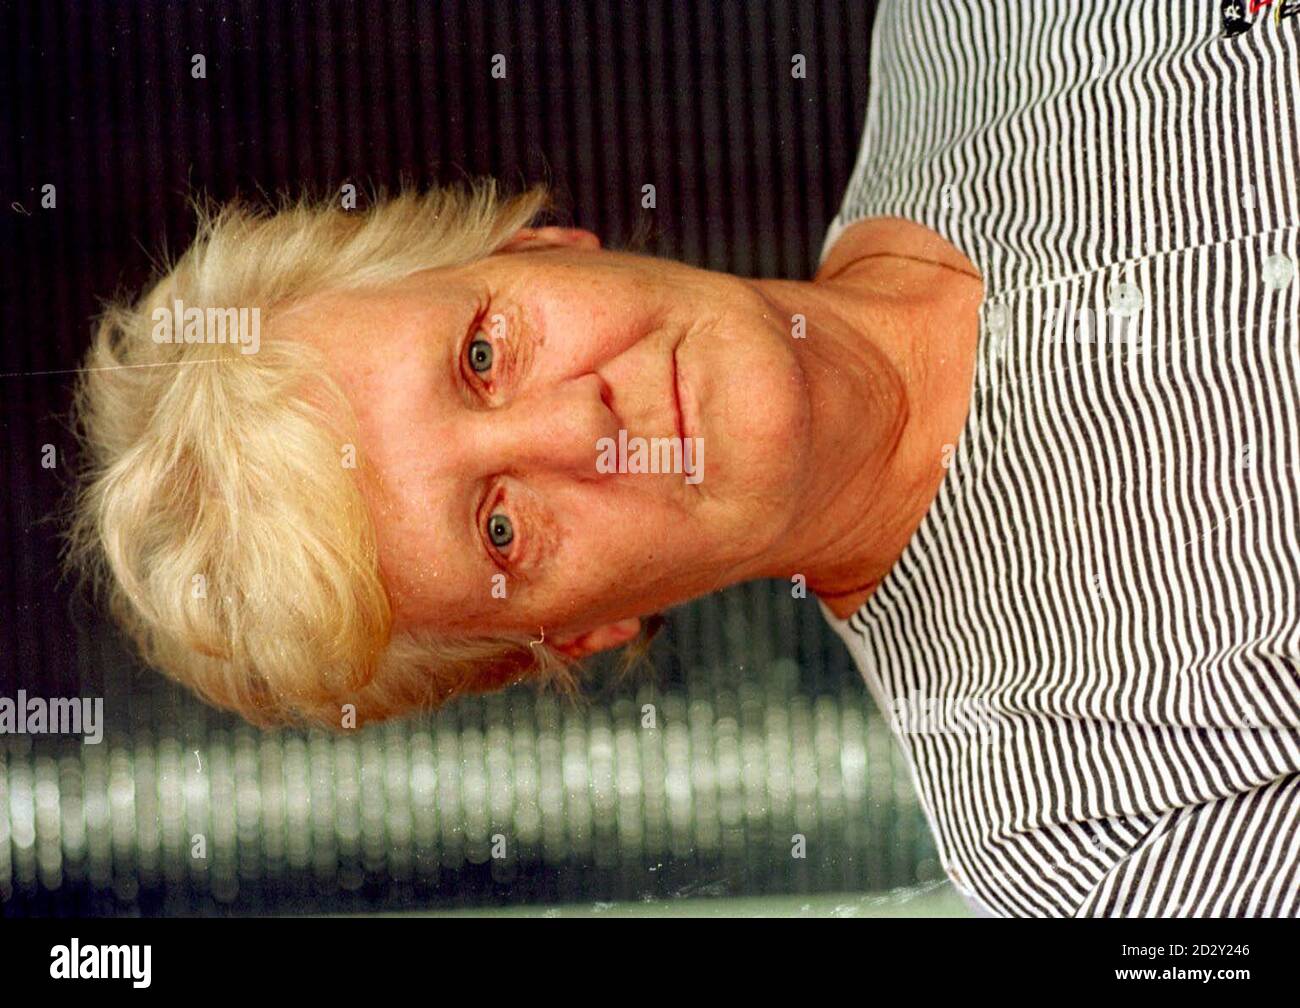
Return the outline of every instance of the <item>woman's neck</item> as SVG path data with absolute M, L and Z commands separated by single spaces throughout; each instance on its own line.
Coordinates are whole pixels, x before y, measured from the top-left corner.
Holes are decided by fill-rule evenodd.
M 934 499 L 953 454 L 969 408 L 983 286 L 976 269 L 953 245 L 923 226 L 895 218 L 874 218 L 851 226 L 841 236 L 812 282 L 756 281 L 755 285 L 782 316 L 805 315 L 807 334 L 798 344 L 811 407 L 812 445 L 807 484 L 799 489 L 799 506 L 769 574 L 787 579 L 799 573 L 835 614 L 845 619 L 864 602 L 902 553 Z

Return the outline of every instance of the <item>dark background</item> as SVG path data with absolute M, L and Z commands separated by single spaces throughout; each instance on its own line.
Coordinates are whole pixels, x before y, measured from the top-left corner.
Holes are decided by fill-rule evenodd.
M 191 193 L 223 198 L 289 190 L 429 184 L 489 174 L 513 186 L 544 180 L 557 192 L 560 221 L 592 229 L 613 247 L 637 237 L 643 251 L 744 275 L 809 278 L 853 165 L 865 112 L 872 2 L 423 2 L 396 0 L 390 3 L 26 2 L 0 4 L 0 589 L 0 694 L 103 695 L 114 731 L 130 737 L 172 729 L 191 743 L 238 730 L 227 716 L 196 710 L 183 692 L 137 664 L 100 617 L 59 578 L 57 534 L 76 455 L 65 423 L 72 376 L 103 298 L 141 289 L 161 249 L 181 250 L 192 236 Z M 728 678 L 782 659 L 797 669 L 790 687 L 805 696 L 863 690 L 845 651 L 822 622 L 813 601 L 792 601 L 787 585 L 747 585 L 675 611 L 653 652 L 660 686 L 682 685 L 689 676 Z M 118 884 L 133 871 L 128 855 L 117 855 L 113 893 L 67 879 L 1 893 L 10 912 L 178 909 L 143 883 Z M 427 900 L 474 889 L 470 876 L 453 874 L 400 901 L 380 885 L 370 905 Z M 254 898 L 228 897 L 222 905 L 252 911 L 280 905 L 273 887 Z M 832 864 L 826 879 L 777 885 L 861 885 L 861 875 Z M 10 771 L 41 744 L 11 741 Z M 57 208 L 41 209 L 41 186 L 57 186 Z M 641 186 L 656 185 L 657 208 L 641 209 Z M 791 78 L 791 56 L 806 56 L 807 79 Z M 40 468 L 45 444 L 57 448 L 57 469 Z M 506 56 L 506 79 L 489 75 L 496 53 Z M 206 79 L 190 76 L 195 53 L 206 57 Z M 202 910 L 209 895 L 180 896 Z

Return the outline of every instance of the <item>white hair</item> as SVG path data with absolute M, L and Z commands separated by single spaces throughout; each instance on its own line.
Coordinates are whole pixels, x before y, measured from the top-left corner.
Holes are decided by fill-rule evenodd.
M 341 727 L 351 703 L 358 723 L 437 705 L 455 693 L 490 690 L 528 676 L 572 691 L 573 671 L 565 657 L 524 637 L 446 639 L 424 634 L 392 634 L 392 607 L 380 577 L 375 533 L 359 482 L 371 477 L 362 458 L 354 471 L 340 463 L 341 445 L 356 443 L 354 415 L 312 346 L 274 336 L 277 313 L 319 291 L 387 286 L 421 270 L 471 263 L 494 253 L 548 204 L 543 187 L 505 199 L 490 181 L 466 187 L 402 193 L 359 212 L 305 199 L 262 211 L 237 203 L 200 211 L 196 240 L 136 303 L 111 303 L 102 315 L 78 381 L 73 409 L 86 457 L 70 535 L 69 562 L 105 592 L 112 612 L 148 661 L 207 700 L 260 724 L 295 722 Z M 151 337 L 156 310 L 178 300 L 201 309 L 259 308 L 264 327 L 257 353 L 244 353 L 236 343 L 159 342 Z

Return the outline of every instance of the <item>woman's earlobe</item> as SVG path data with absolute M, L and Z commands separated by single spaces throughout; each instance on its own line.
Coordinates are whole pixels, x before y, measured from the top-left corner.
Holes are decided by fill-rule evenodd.
M 640 632 L 641 622 L 639 618 L 630 618 L 615 623 L 607 624 L 590 631 L 574 635 L 561 635 L 547 642 L 557 651 L 575 660 L 580 660 L 594 654 L 621 646 L 636 638 Z
M 497 252 L 516 252 L 550 248 L 573 248 L 592 251 L 601 249 L 600 238 L 592 232 L 584 229 L 549 226 L 538 228 L 520 228 Z

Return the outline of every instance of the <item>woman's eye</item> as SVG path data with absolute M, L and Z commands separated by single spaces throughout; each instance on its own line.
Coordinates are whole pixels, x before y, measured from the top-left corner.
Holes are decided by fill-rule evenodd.
M 481 339 L 475 339 L 469 345 L 467 352 L 470 366 L 476 373 L 482 373 L 490 370 L 493 360 L 493 347 L 489 341 Z
M 513 527 L 508 517 L 501 513 L 495 513 L 488 518 L 487 529 L 489 538 L 495 547 L 501 549 L 509 545 L 513 539 Z

